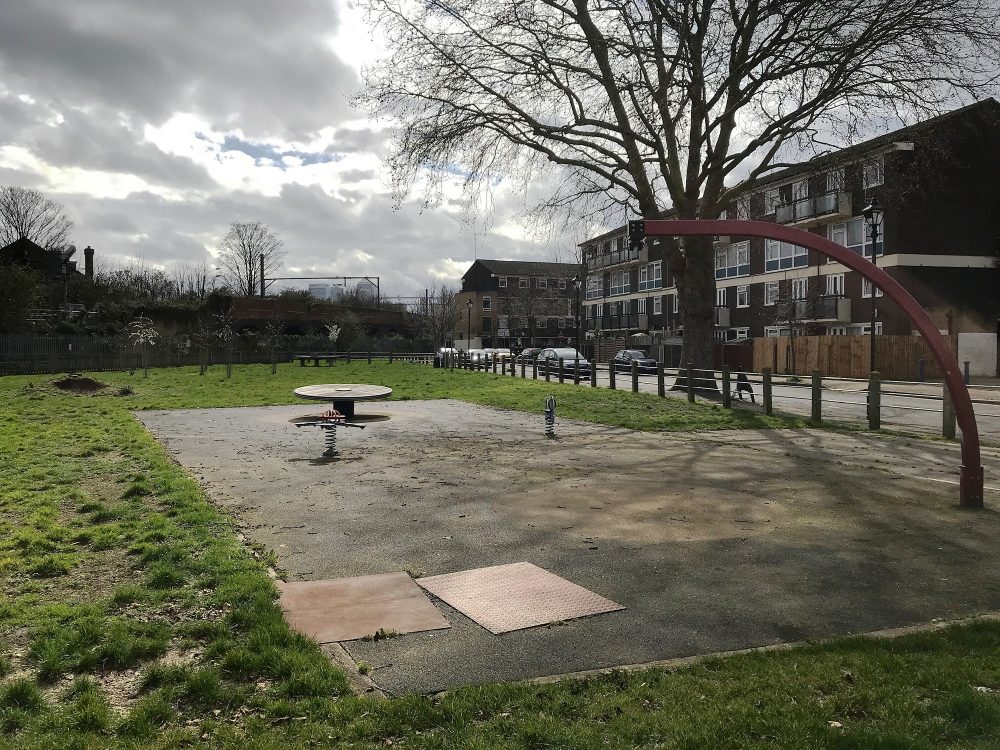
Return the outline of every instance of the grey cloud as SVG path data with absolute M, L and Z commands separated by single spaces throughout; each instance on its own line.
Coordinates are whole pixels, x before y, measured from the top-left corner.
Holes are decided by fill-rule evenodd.
M 375 179 L 379 175 L 373 170 L 368 170 L 354 169 L 352 170 L 345 170 L 338 173 L 339 178 L 344 182 L 348 183 L 352 183 Z
M 322 0 L 299 0 L 293 8 L 266 0 L 222 0 L 210 3 L 176 0 L 167 3 L 150 0 L 92 0 L 86 3 L 67 3 L 60 0 L 35 0 L 23 3 L 6 3 L 0 31 L 0 71 L 10 88 L 28 87 L 48 98 L 82 104 L 97 101 L 138 116 L 149 123 L 160 123 L 176 111 L 196 111 L 205 115 L 221 130 L 240 128 L 250 134 L 300 140 L 352 113 L 345 95 L 356 86 L 356 75 L 327 48 L 321 34 L 335 31 L 337 20 L 333 4 Z

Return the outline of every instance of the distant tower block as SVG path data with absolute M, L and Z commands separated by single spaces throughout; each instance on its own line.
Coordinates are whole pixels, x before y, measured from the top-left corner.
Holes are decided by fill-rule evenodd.
M 92 280 L 94 273 L 94 249 L 88 245 L 84 250 L 85 266 L 85 277 Z

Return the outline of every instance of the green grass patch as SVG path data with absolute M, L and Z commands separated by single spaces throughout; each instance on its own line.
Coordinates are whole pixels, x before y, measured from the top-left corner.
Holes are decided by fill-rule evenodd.
M 236 537 L 232 522 L 209 503 L 196 485 L 132 417 L 131 410 L 297 403 L 291 388 L 310 382 L 375 382 L 392 386 L 398 399 L 455 398 L 479 404 L 539 413 L 546 394 L 557 396 L 560 416 L 644 430 L 694 430 L 802 426 L 800 422 L 648 395 L 401 364 L 375 363 L 312 369 L 283 365 L 273 377 L 268 366 L 236 367 L 228 380 L 220 366 L 201 377 L 192 369 L 95 375 L 112 386 L 91 396 L 50 389 L 40 377 L 0 379 L 0 720 L 0 747 L 117 749 L 198 747 L 300 750 L 313 747 L 406 748 L 746 748 L 750 750 L 988 748 L 1000 745 L 1000 623 L 985 622 L 887 641 L 848 639 L 781 652 L 749 654 L 680 669 L 621 673 L 548 685 L 485 685 L 454 690 L 443 696 L 407 696 L 378 703 L 351 695 L 346 677 L 317 646 L 289 629 L 276 603 L 277 592 L 261 561 Z M 125 679 L 132 680 L 127 692 L 110 687 Z

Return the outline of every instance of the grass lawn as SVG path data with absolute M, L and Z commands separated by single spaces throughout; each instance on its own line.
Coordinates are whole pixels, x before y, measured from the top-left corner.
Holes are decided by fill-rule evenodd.
M 316 645 L 286 628 L 263 560 L 238 540 L 231 523 L 130 415 L 140 409 L 295 403 L 291 387 L 326 380 L 390 384 L 400 398 L 457 398 L 494 406 L 539 411 L 549 391 L 558 397 L 560 415 L 643 429 L 681 430 L 799 425 L 679 400 L 409 365 L 361 364 L 314 370 L 285 365 L 272 377 L 267 366 L 238 367 L 229 381 L 217 367 L 201 378 L 193 369 L 151 370 L 149 375 L 99 374 L 111 387 L 86 396 L 58 391 L 45 376 L 0 378 L 0 748 L 307 748 L 311 747 L 554 748 L 993 748 L 1000 738 L 1000 623 L 984 622 L 886 641 L 849 639 L 780 652 L 749 654 L 672 671 L 653 670 L 547 685 L 515 684 L 464 688 L 442 696 L 375 700 L 353 696 L 343 673 L 329 663 Z

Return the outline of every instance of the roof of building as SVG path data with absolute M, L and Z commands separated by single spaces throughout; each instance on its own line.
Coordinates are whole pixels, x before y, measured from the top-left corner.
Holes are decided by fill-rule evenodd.
M 755 189 L 765 185 L 786 181 L 792 177 L 854 160 L 864 154 L 886 148 L 895 143 L 908 141 L 924 133 L 945 122 L 972 114 L 1000 117 L 1000 102 L 992 98 L 987 98 L 977 102 L 943 114 L 875 137 L 857 144 L 817 155 L 807 160 L 772 173 L 755 181 Z
M 466 276 L 476 264 L 480 264 L 495 275 L 516 276 L 525 276 L 550 277 L 555 278 L 577 274 L 580 266 L 576 263 L 567 263 L 489 259 L 477 259 L 466 273 Z

